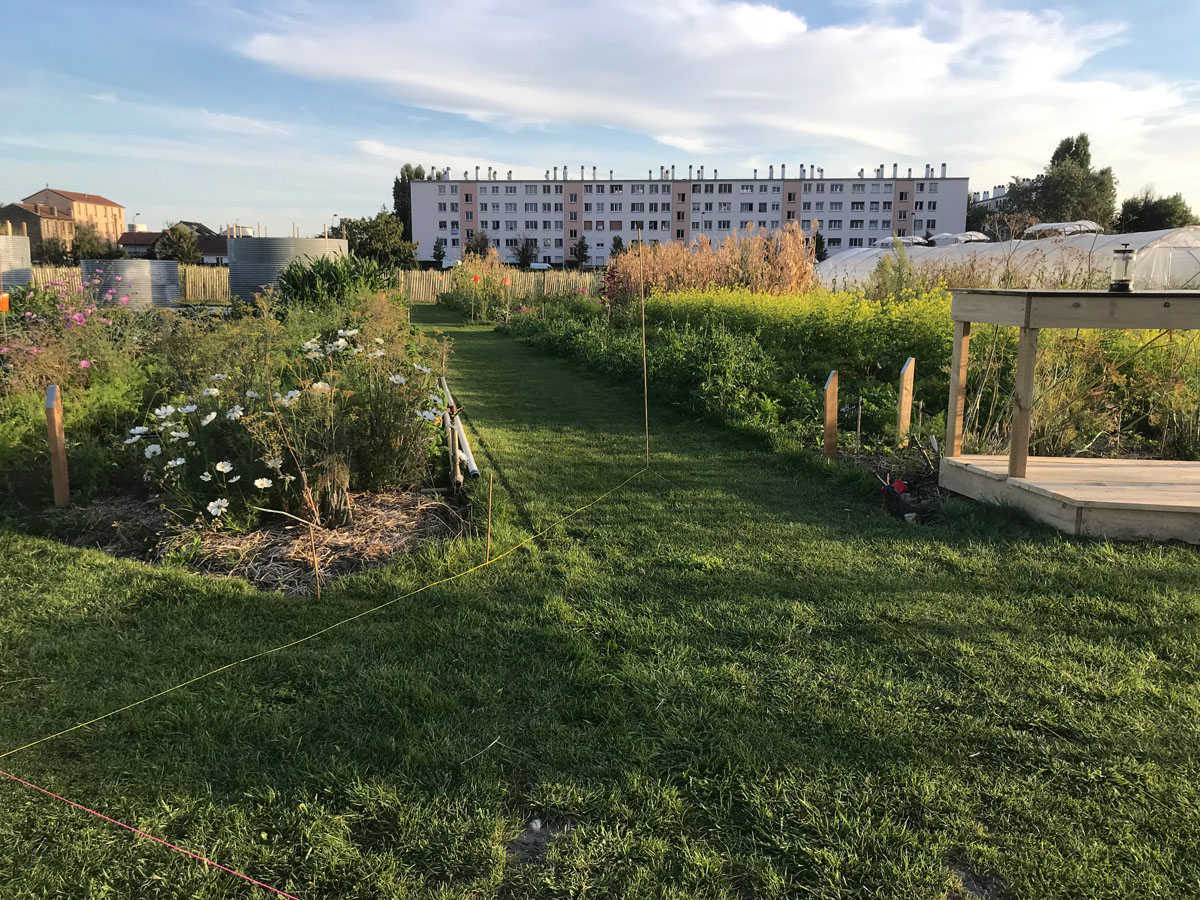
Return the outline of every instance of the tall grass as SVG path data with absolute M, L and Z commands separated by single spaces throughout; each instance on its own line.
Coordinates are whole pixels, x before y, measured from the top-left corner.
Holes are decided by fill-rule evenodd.
M 280 274 L 278 285 L 280 304 L 284 307 L 299 306 L 311 309 L 345 304 L 349 299 L 364 291 L 380 291 L 395 287 L 397 283 L 397 269 L 381 266 L 377 260 L 348 255 L 339 257 L 322 256 L 314 259 L 306 258 L 294 260 Z

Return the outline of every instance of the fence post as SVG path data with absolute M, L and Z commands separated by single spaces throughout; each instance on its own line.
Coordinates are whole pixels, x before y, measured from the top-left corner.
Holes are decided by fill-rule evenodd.
M 901 369 L 898 406 L 897 431 L 897 447 L 903 447 L 910 429 L 913 397 L 913 386 L 915 371 L 915 361 L 914 357 L 909 357 Z
M 824 454 L 826 458 L 833 459 L 837 457 L 837 424 L 838 402 L 838 370 L 831 370 L 824 387 Z
M 961 455 L 962 447 L 967 371 L 969 358 L 970 322 L 956 321 L 950 373 L 950 388 L 946 422 L 946 439 L 942 454 L 946 457 L 953 457 Z
M 70 505 L 70 499 L 63 419 L 63 411 L 61 390 L 58 385 L 50 385 L 46 391 L 45 409 L 53 488 L 54 505 L 62 509 Z

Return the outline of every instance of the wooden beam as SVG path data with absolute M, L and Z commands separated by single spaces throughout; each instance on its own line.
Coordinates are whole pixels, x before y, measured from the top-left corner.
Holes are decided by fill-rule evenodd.
M 50 385 L 46 391 L 45 409 L 52 478 L 54 503 L 56 507 L 64 508 L 70 505 L 70 498 L 63 418 L 62 395 L 58 385 Z
M 1160 329 L 1173 329 L 1177 330 L 1200 329 L 1200 291 L 1191 295 L 1167 294 L 1152 297 L 1105 294 L 1098 296 L 1061 296 L 1033 295 L 1031 302 L 1029 323 L 1032 327 L 1045 328 Z
M 838 406 L 838 370 L 831 370 L 824 387 L 824 454 L 827 459 L 835 459 L 838 454 L 837 444 L 838 428 L 837 422 Z
M 995 294 L 979 291 L 952 291 L 951 318 L 955 321 L 979 322 L 1012 326 L 1020 326 L 1026 324 L 1025 320 L 1028 294 L 1024 293 L 1005 293 Z
M 913 398 L 913 383 L 915 372 L 915 361 L 914 357 L 909 357 L 901 369 L 900 378 L 897 423 L 897 446 L 903 447 L 910 429 Z
M 1011 446 L 1009 456 L 1009 477 L 1022 477 L 1026 475 L 1030 436 L 1037 344 L 1039 332 L 1037 328 L 1023 327 L 1020 331 L 1011 431 Z
M 952 457 L 960 455 L 962 451 L 962 439 L 971 323 L 957 320 L 954 324 L 954 333 L 950 371 L 950 388 L 947 413 L 945 445 L 942 452 L 945 457 Z

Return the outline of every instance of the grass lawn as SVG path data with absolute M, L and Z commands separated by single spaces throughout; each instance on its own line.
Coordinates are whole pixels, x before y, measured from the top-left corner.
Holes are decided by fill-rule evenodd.
M 1001 511 L 959 506 L 936 527 L 911 527 L 879 515 L 878 493 L 860 478 L 808 459 L 769 454 L 748 439 L 652 407 L 654 466 L 615 495 L 494 566 L 405 600 L 297 647 L 233 669 L 150 703 L 0 760 L 1 768 L 305 898 L 967 898 L 1120 898 L 1200 896 L 1200 633 L 1200 554 L 1068 539 Z M 297 637 L 483 559 L 482 538 L 441 546 L 328 588 L 320 603 L 258 592 L 236 582 L 143 566 L 0 530 L 0 753 L 225 663 Z M 460 327 L 446 310 L 421 307 L 413 317 L 455 337 L 450 385 L 466 409 L 479 463 L 496 474 L 495 548 L 503 549 L 623 480 L 642 465 L 642 402 L 635 388 L 607 383 L 487 330 Z M 0 778 L 0 894 L 2 898 L 250 898 L 269 894 Z

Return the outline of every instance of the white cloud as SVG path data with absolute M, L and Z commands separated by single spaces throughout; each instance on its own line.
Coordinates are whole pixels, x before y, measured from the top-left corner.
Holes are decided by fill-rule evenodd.
M 196 111 L 187 111 L 193 114 L 201 126 L 216 131 L 248 135 L 287 135 L 291 130 L 280 123 L 267 121 L 226 113 L 216 113 L 203 108 Z
M 798 15 L 769 4 L 710 0 L 582 0 L 567 5 L 549 0 L 480 3 L 470 0 L 327 8 L 313 3 L 296 9 L 279 1 L 278 13 L 262 12 L 263 29 L 239 46 L 244 55 L 281 70 L 323 80 L 356 82 L 372 86 L 406 103 L 507 127 L 596 126 L 631 132 L 696 156 L 720 153 L 723 166 L 752 154 L 791 163 L 816 162 L 834 173 L 904 158 L 905 164 L 948 161 L 953 172 L 970 172 L 979 186 L 1040 168 L 1061 136 L 1088 130 L 1097 161 L 1112 165 L 1127 186 L 1153 180 L 1200 196 L 1200 180 L 1180 139 L 1196 131 L 1179 123 L 1200 113 L 1195 87 L 1143 73 L 1083 74 L 1095 55 L 1123 39 L 1123 23 L 1070 19 L 1055 11 L 1018 11 L 978 0 L 935 0 L 922 4 L 864 2 L 860 21 L 849 26 L 811 27 Z M 421 39 L 422 35 L 460 36 L 452 54 L 445 40 Z M 530 159 L 536 169 L 554 160 Z

